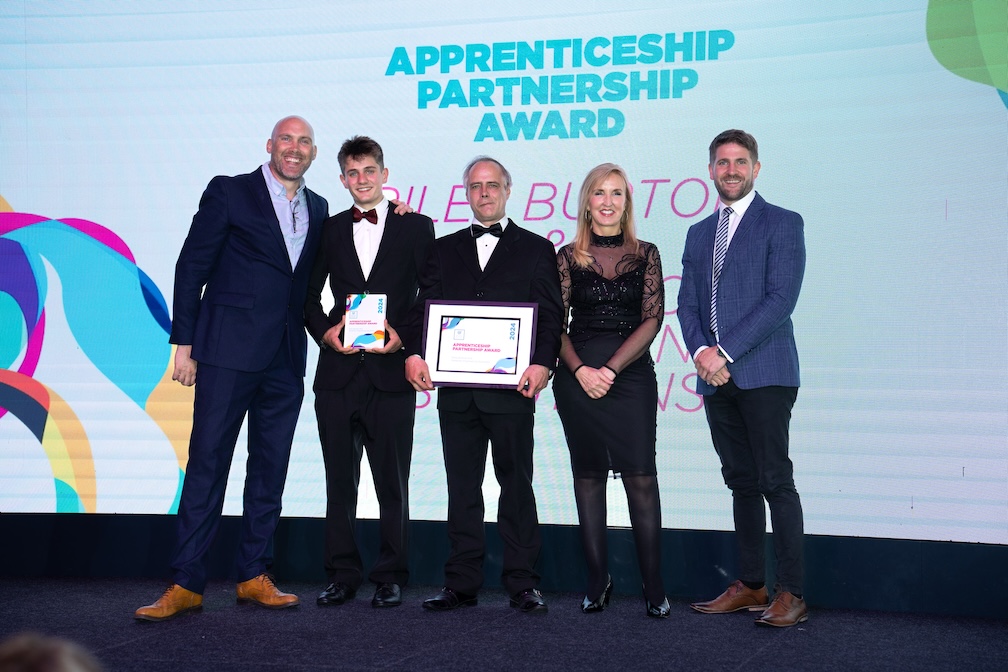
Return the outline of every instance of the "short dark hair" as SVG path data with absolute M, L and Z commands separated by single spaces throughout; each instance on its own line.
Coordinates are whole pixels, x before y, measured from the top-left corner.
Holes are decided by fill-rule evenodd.
M 367 136 L 355 135 L 344 142 L 341 147 L 337 156 L 341 174 L 345 174 L 345 165 L 348 158 L 358 159 L 366 157 L 370 157 L 374 158 L 380 169 L 384 169 L 384 160 L 382 148 L 376 141 Z
M 753 163 L 758 162 L 758 149 L 757 142 L 752 135 L 744 131 L 736 129 L 729 129 L 718 134 L 711 143 L 709 148 L 710 160 L 710 164 L 713 165 L 717 149 L 724 144 L 736 144 L 745 148 L 749 153 Z

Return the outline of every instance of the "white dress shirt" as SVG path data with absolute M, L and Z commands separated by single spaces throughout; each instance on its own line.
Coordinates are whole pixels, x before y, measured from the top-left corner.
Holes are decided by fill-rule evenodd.
M 499 241 L 499 238 L 490 234 L 484 234 L 475 240 L 479 264 L 481 269 L 484 270 L 489 260 Z M 506 214 L 500 222 L 502 233 L 508 225 L 509 220 Z M 470 225 L 483 226 L 482 222 L 473 219 Z
M 389 205 L 387 198 L 383 198 L 381 202 L 375 206 L 377 217 L 377 223 L 373 224 L 365 218 L 353 224 L 353 239 L 359 262 L 365 279 L 369 278 L 385 228 Z M 356 203 L 354 207 L 360 208 Z

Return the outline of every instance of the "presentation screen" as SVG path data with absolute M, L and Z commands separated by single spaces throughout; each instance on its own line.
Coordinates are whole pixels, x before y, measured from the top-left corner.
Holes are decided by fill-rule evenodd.
M 731 496 L 723 482 L 676 314 L 684 240 L 689 227 L 716 212 L 719 201 L 708 171 L 708 144 L 723 129 L 744 128 L 759 141 L 758 194 L 803 216 L 807 266 L 794 320 L 802 382 L 791 420 L 790 450 L 809 534 L 1008 543 L 1008 78 L 1005 9 L 996 2 L 902 0 L 841 3 L 632 0 L 619 3 L 517 0 L 500 5 L 398 1 L 364 5 L 330 0 L 142 3 L 94 0 L 0 5 L 0 512 L 170 513 L 177 510 L 191 424 L 193 390 L 172 381 L 171 312 L 175 263 L 206 184 L 216 175 L 251 173 L 267 161 L 266 143 L 276 120 L 297 113 L 314 125 L 318 154 L 305 179 L 336 215 L 353 203 L 339 179 L 338 148 L 352 134 L 373 136 L 384 148 L 388 195 L 433 218 L 438 237 L 471 221 L 460 174 L 470 158 L 486 154 L 502 162 L 515 178 L 506 214 L 560 248 L 574 237 L 578 189 L 587 172 L 602 161 L 620 164 L 630 176 L 638 235 L 660 250 L 666 302 L 664 322 L 651 348 L 658 378 L 657 463 L 665 528 L 733 530 Z M 541 523 L 576 524 L 569 454 L 550 387 L 535 406 L 535 486 Z M 318 348 L 309 340 L 308 376 L 284 494 L 284 516 L 324 517 L 325 479 L 311 388 Z M 410 489 L 411 516 L 421 520 L 445 520 L 448 501 L 435 394 L 418 394 Z M 240 514 L 246 450 L 243 434 L 234 455 L 224 513 Z M 361 469 L 359 516 L 378 516 L 367 459 Z M 630 524 L 619 482 L 608 488 L 610 524 Z M 484 487 L 487 520 L 496 520 L 497 484 L 489 465 Z

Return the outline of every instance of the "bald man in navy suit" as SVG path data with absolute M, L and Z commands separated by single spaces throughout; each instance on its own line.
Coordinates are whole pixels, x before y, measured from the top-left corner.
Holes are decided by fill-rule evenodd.
M 250 173 L 233 177 L 216 176 L 207 186 L 176 265 L 173 320 L 170 342 L 176 345 L 173 379 L 187 386 L 196 385 L 189 455 L 177 517 L 177 540 L 171 563 L 173 583 L 156 602 L 135 611 L 137 620 L 160 621 L 200 608 L 207 579 L 206 557 L 219 524 L 233 452 L 243 421 L 248 418 L 248 450 L 241 535 L 234 567 L 237 600 L 275 609 L 297 606 L 299 597 L 278 590 L 267 571 L 272 562 L 272 538 L 280 516 L 282 496 L 294 432 L 302 401 L 307 349 L 303 312 L 310 273 L 329 208 L 326 200 L 306 188 L 303 176 L 317 155 L 313 129 L 304 119 L 292 115 L 277 122 L 265 147 L 271 159 Z

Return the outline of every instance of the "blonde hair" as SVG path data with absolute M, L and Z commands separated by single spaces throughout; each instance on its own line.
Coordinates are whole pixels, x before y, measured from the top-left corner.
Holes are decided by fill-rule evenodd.
M 578 267 L 585 268 L 591 265 L 595 258 L 587 251 L 591 241 L 591 220 L 589 210 L 589 199 L 596 188 L 611 175 L 617 175 L 623 180 L 625 187 L 625 206 L 621 222 L 621 230 L 624 236 L 624 243 L 631 245 L 635 255 L 640 255 L 640 246 L 635 231 L 632 195 L 628 178 L 623 168 L 613 163 L 603 163 L 590 170 L 586 176 L 581 186 L 578 199 L 578 215 L 575 235 L 572 243 L 573 261 Z

